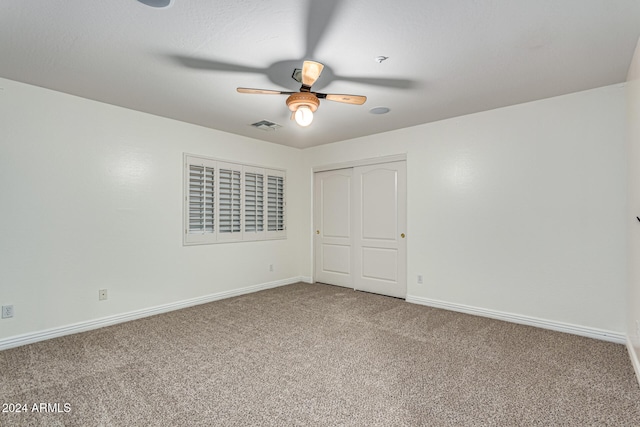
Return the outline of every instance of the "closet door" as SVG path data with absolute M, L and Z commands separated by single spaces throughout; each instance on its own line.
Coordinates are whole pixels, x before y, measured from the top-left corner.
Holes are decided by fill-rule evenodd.
M 352 255 L 353 265 L 353 285 L 355 289 L 402 298 L 406 297 L 406 161 L 395 162 L 354 168 L 353 173 L 352 217 L 353 233 Z
M 343 169 L 314 173 L 314 229 L 315 281 L 325 283 L 348 287 L 352 287 L 352 216 L 351 208 L 352 200 L 352 169 Z

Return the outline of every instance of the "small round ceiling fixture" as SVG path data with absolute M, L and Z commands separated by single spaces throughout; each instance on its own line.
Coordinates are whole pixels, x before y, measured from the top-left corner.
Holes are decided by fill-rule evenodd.
M 368 111 L 372 114 L 376 114 L 379 115 L 388 113 L 390 110 L 390 108 L 386 107 L 376 107 L 371 109 Z
M 173 0 L 136 0 L 139 2 L 145 5 L 155 8 L 166 8 L 170 6 L 173 2 Z

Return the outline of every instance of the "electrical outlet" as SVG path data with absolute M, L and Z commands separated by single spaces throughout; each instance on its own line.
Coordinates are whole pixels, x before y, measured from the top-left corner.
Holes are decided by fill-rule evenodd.
M 14 309 L 13 305 L 4 305 L 6 306 L 2 306 L 2 312 L 1 316 L 3 319 L 6 318 L 12 318 L 14 315 Z
M 275 265 L 271 264 L 269 266 L 269 271 L 272 272 L 274 271 L 274 266 Z
M 421 275 L 417 275 L 417 283 L 419 284 L 423 284 L 423 276 Z
M 99 291 L 99 299 L 100 301 L 105 300 L 107 300 L 108 296 L 107 295 L 107 289 L 102 289 L 100 290 Z

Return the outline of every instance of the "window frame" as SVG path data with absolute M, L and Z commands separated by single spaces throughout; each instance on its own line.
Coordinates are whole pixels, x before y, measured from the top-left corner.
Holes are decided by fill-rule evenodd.
M 233 242 L 269 240 L 276 239 L 286 239 L 287 218 L 286 213 L 286 174 L 285 170 L 246 164 L 192 154 L 184 153 L 183 158 L 183 242 L 184 246 Z M 203 178 L 200 200 L 201 205 L 197 209 L 202 212 L 192 216 L 192 211 L 198 201 L 191 198 L 198 193 L 197 182 L 195 186 L 192 173 L 194 167 L 200 167 L 213 169 L 214 190 L 213 195 L 213 227 L 210 231 L 207 221 L 211 210 L 210 202 L 207 206 L 206 191 L 209 187 L 207 178 Z M 262 223 L 263 230 L 247 230 L 247 204 L 251 195 L 247 187 L 248 183 L 247 174 L 261 176 L 263 191 L 255 193 L 256 200 L 262 199 L 262 215 L 256 214 L 253 218 L 257 224 Z M 281 209 L 282 228 L 269 231 L 269 188 L 268 184 L 270 176 L 282 178 L 282 199 L 276 207 Z M 236 193 L 239 197 L 239 229 L 233 229 L 225 232 L 221 225 L 222 218 L 230 212 L 226 207 L 221 196 L 228 194 L 229 189 L 234 195 L 231 199 L 232 212 L 235 207 L 234 202 Z M 239 192 L 227 186 L 221 178 L 221 170 L 240 173 Z M 200 224 L 202 232 L 194 231 L 193 227 Z M 202 176 L 208 177 L 206 168 Z

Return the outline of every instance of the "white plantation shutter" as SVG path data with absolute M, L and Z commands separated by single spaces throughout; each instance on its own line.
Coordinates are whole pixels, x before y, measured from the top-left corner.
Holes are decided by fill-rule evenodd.
M 285 192 L 285 175 L 284 171 L 225 162 L 214 159 L 185 154 L 184 237 L 184 245 L 205 244 L 232 241 L 247 241 L 286 237 Z
M 198 165 L 189 165 L 189 226 L 188 231 L 191 233 L 200 233 L 204 231 L 205 213 L 204 197 L 205 187 L 205 167 Z
M 241 208 L 241 170 L 232 169 L 226 164 L 220 164 L 219 168 L 218 197 L 218 201 L 219 211 L 218 215 L 219 221 L 219 234 L 228 234 L 241 233 L 241 219 L 242 215 Z
M 245 166 L 244 197 L 244 229 L 245 233 L 260 233 L 264 231 L 264 174 L 262 170 L 255 169 Z
M 267 179 L 267 231 L 277 233 L 285 231 L 285 211 L 284 188 L 284 176 L 280 174 L 269 172 Z
M 185 166 L 187 173 L 186 179 L 188 188 L 188 192 L 186 197 L 187 209 L 186 234 L 190 236 L 184 239 L 194 243 L 205 241 L 211 238 L 215 231 L 215 162 L 187 159 Z

